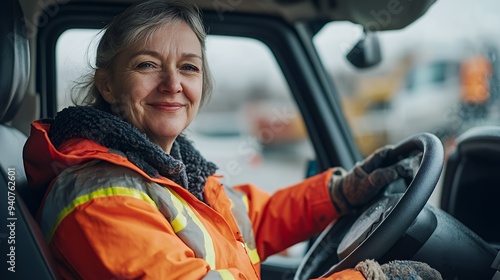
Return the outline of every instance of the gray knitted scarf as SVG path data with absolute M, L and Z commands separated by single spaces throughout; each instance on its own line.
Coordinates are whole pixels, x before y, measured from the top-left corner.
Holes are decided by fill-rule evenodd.
M 214 174 L 217 168 L 215 164 L 206 160 L 183 135 L 179 135 L 173 144 L 170 154 L 165 153 L 160 147 L 149 140 L 146 135 L 127 122 L 111 114 L 92 107 L 82 106 L 80 107 L 69 107 L 59 112 L 54 119 L 50 121 L 51 125 L 48 135 L 53 145 L 57 148 L 64 142 L 72 138 L 83 138 L 88 139 L 126 156 L 126 158 L 153 178 L 161 175 L 172 180 L 187 190 L 203 202 L 203 190 L 207 177 Z

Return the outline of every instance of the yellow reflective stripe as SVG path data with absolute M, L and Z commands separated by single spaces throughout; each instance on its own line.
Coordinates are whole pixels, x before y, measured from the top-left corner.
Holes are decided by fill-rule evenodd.
M 179 213 L 179 215 L 172 220 L 171 224 L 173 228 L 175 233 L 176 233 L 184 229 L 187 225 L 187 221 L 186 217 L 185 217 Z
M 144 201 L 148 203 L 157 208 L 156 204 L 146 193 L 133 189 L 125 187 L 111 187 L 107 188 L 99 189 L 90 193 L 80 196 L 75 199 L 66 207 L 60 212 L 54 224 L 49 232 L 46 237 L 47 240 L 50 241 L 58 226 L 63 219 L 68 215 L 77 207 L 93 199 L 102 197 L 117 196 L 126 196 L 136 198 Z
M 184 208 L 181 201 L 176 199 L 172 199 L 173 204 L 177 211 L 177 216 L 172 220 L 171 224 L 173 228 L 175 233 L 179 232 L 180 231 L 186 227 L 187 223 L 187 218 L 182 214 L 183 212 L 183 208 Z M 169 192 L 173 193 L 175 192 L 171 191 Z
M 242 200 L 247 212 L 249 211 L 249 203 L 248 198 L 245 194 L 242 196 Z
M 215 250 L 213 246 L 213 242 L 210 235 L 209 234 L 206 230 L 202 223 L 195 214 L 186 201 L 175 192 L 170 189 L 169 189 L 172 194 L 184 205 L 186 210 L 188 214 L 196 225 L 197 225 L 202 232 L 204 237 L 204 245 L 206 254 L 206 258 L 205 260 L 209 265 L 212 270 L 216 267 L 215 263 Z
M 252 263 L 252 264 L 256 264 L 260 262 L 260 258 L 259 256 L 256 248 L 254 249 L 249 249 L 249 248 L 245 243 L 245 247 Z
M 233 280 L 235 279 L 231 273 L 229 272 L 231 271 L 225 270 L 216 270 L 218 271 L 220 275 L 223 280 Z

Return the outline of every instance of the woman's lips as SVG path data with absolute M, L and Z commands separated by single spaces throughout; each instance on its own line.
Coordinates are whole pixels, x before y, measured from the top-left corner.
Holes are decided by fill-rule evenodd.
M 159 102 L 157 103 L 152 103 L 148 104 L 151 106 L 155 109 L 160 111 L 169 112 L 174 112 L 179 110 L 184 107 L 184 105 L 180 103 L 176 102 Z

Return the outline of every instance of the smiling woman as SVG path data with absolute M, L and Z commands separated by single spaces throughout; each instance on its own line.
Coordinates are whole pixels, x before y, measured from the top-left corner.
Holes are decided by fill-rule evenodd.
M 0 11 L 1 88 L 0 95 L 0 188 L 12 193 L 10 171 L 15 169 L 15 190 L 8 198 L 16 197 L 15 272 L 6 271 L 9 279 L 58 279 L 57 272 L 67 279 L 182 278 L 310 279 L 325 276 L 325 272 L 355 275 L 385 272 L 404 267 L 416 274 L 421 264 L 394 260 L 424 261 L 448 279 L 491 279 L 498 268 L 491 268 L 500 245 L 495 238 L 496 214 L 496 155 L 485 130 L 479 129 L 455 138 L 462 129 L 487 123 L 497 125 L 500 119 L 498 8 L 500 2 L 493 0 L 440 0 L 429 8 L 433 0 L 338 0 L 334 1 L 292 0 L 243 1 L 235 0 L 192 0 L 202 13 L 182 3 L 167 1 L 105 0 L 51 1 L 5 0 Z M 378 148 L 400 140 L 407 132 L 426 129 L 436 135 L 409 137 L 405 143 L 417 152 L 430 142 L 436 149 L 425 149 L 434 163 L 442 160 L 441 139 L 449 152 L 441 204 L 438 199 L 419 210 L 436 184 L 441 168 L 420 163 L 421 177 L 399 179 L 385 188 L 399 169 L 391 164 L 408 155 L 390 147 Z M 357 51 L 376 44 L 379 37 L 381 64 L 373 65 L 378 59 L 356 59 L 355 52 L 349 52 L 349 65 L 345 56 L 355 43 Z M 206 61 L 214 75 L 214 93 L 208 102 L 206 73 Z M 57 85 L 65 81 L 76 82 L 77 107 L 70 103 L 71 88 Z M 200 37 L 189 15 L 189 9 L 210 35 Z M 105 33 L 110 39 L 109 52 L 96 51 Z M 0 263 L 12 250 L 6 242 L 0 242 Z M 390 29 L 371 33 L 360 43 L 364 27 Z M 0 217 L 4 217 L 11 205 L 0 199 Z M 198 110 L 190 123 L 187 109 L 198 102 Z M 117 19 L 127 14 L 114 34 L 108 33 Z M 90 77 L 82 78 L 81 66 L 89 64 Z M 463 144 L 474 135 L 469 144 L 486 148 L 471 150 Z M 150 12 L 159 3 L 170 8 Z M 182 132 L 172 141 L 168 140 L 176 130 Z M 58 269 L 47 269 L 54 258 Z M 380 199 L 386 197 L 395 198 L 387 204 Z M 89 92 L 96 96 L 82 103 Z M 482 104 L 456 105 L 462 101 Z M 191 41 L 185 48 L 183 35 Z M 428 13 L 410 25 L 427 9 Z M 371 54 L 369 48 L 357 54 Z
M 261 261 L 319 233 L 331 222 L 366 205 L 389 184 L 412 173 L 404 162 L 382 165 L 392 147 L 382 148 L 347 172 L 341 168 L 330 168 L 271 195 L 248 183 L 231 188 L 222 184 L 215 164 L 205 159 L 183 133 L 193 120 L 211 90 L 211 78 L 205 51 L 205 32 L 196 8 L 181 3 L 152 0 L 135 4 L 113 19 L 105 29 L 96 51 L 95 72 L 83 87 L 87 89 L 83 105 L 62 109 L 55 118 L 35 121 L 25 148 L 26 170 L 33 188 L 47 190 L 40 211 L 40 226 L 58 263 L 61 274 L 66 278 L 104 279 L 117 277 L 163 279 L 238 278 L 259 279 Z M 371 269 L 347 269 L 332 275 L 327 279 L 366 279 Z M 406 273 L 415 274 L 413 262 L 396 264 Z M 272 120 L 270 129 L 279 130 L 284 125 Z

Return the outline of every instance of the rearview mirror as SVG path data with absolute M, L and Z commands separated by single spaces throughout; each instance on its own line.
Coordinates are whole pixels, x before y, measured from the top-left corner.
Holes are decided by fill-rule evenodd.
M 354 46 L 351 50 L 346 56 L 349 62 L 356 67 L 361 69 L 375 66 L 375 65 L 379 64 L 382 58 L 378 36 L 373 32 L 365 31 L 363 36 Z

